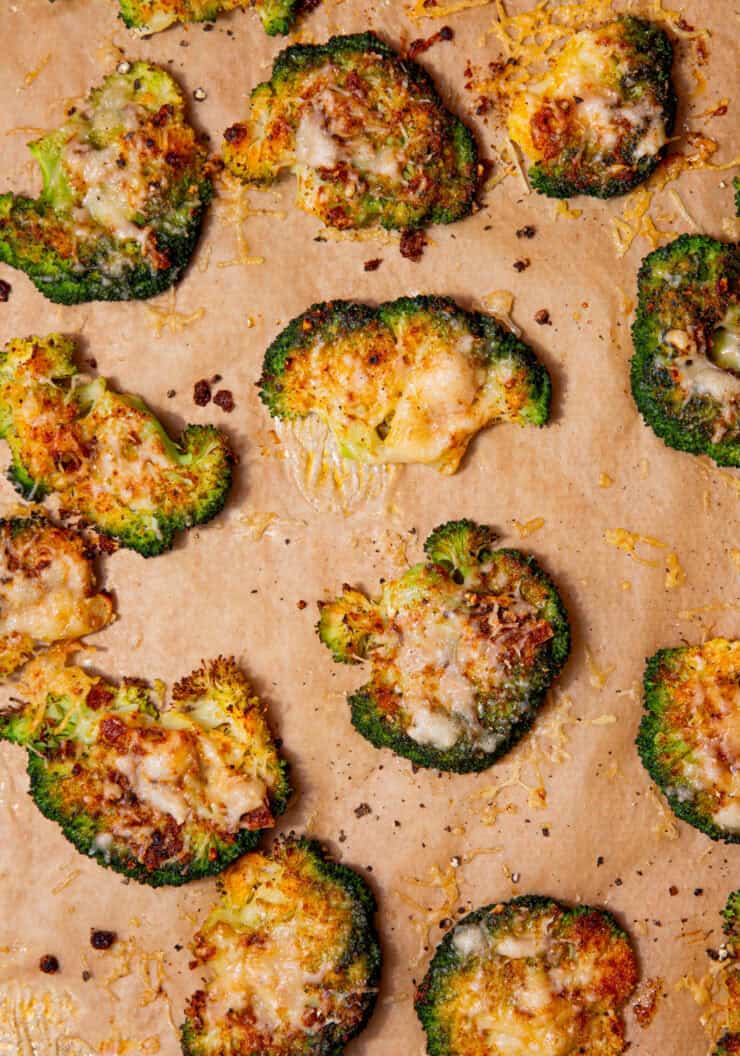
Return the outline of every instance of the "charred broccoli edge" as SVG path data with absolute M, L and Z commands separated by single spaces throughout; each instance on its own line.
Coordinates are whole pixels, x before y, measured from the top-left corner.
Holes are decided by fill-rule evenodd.
M 647 660 L 643 681 L 644 699 L 644 711 L 636 740 L 639 755 L 646 770 L 662 792 L 676 816 L 714 840 L 729 843 L 740 843 L 740 834 L 727 833 L 717 826 L 710 817 L 703 814 L 690 802 L 683 802 L 669 790 L 675 778 L 662 764 L 656 745 L 656 738 L 662 731 L 662 714 L 666 703 L 664 696 L 668 691 L 662 679 L 664 663 L 685 653 L 685 647 L 674 647 L 660 650 Z

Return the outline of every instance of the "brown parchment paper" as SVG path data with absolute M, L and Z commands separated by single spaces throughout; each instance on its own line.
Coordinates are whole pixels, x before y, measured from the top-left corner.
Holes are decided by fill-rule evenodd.
M 638 689 L 645 657 L 663 645 L 740 631 L 737 511 L 740 477 L 665 448 L 640 421 L 628 392 L 629 325 L 638 263 L 651 244 L 640 236 L 620 258 L 611 232 L 626 202 L 577 201 L 580 217 L 567 217 L 512 175 L 485 194 L 483 210 L 460 225 L 431 231 L 432 243 L 418 265 L 401 258 L 395 241 L 327 240 L 317 221 L 292 209 L 292 181 L 270 193 L 229 194 L 214 205 L 194 262 L 177 291 L 153 302 L 56 307 L 42 298 L 23 275 L 2 266 L 13 295 L 0 308 L 0 338 L 61 330 L 78 336 L 81 351 L 121 387 L 140 393 L 174 431 L 187 422 L 214 422 L 228 430 L 241 459 L 228 508 L 215 522 L 180 539 L 173 552 L 150 561 L 124 551 L 102 561 L 103 583 L 116 594 L 119 620 L 96 638 L 92 662 L 107 674 L 176 680 L 208 656 L 235 654 L 265 699 L 292 766 L 297 794 L 281 828 L 309 829 L 367 877 L 378 897 L 385 966 L 378 1008 L 368 1029 L 348 1050 L 356 1056 L 421 1056 L 424 1040 L 412 1009 L 412 991 L 443 931 L 438 922 L 480 905 L 530 891 L 607 906 L 628 926 L 639 952 L 642 978 L 660 980 L 658 1014 L 645 1031 L 627 1014 L 633 1056 L 695 1056 L 709 1047 L 695 1002 L 678 980 L 707 971 L 705 948 L 720 943 L 719 910 L 739 878 L 740 848 L 717 845 L 665 812 L 632 745 L 642 708 Z M 554 418 L 544 431 L 501 426 L 480 436 L 454 478 L 415 466 L 369 483 L 386 491 L 348 513 L 319 510 L 302 496 L 254 388 L 265 346 L 289 319 L 315 301 L 335 297 L 380 301 L 416 291 L 451 294 L 467 307 L 481 308 L 500 289 L 514 294 L 512 316 L 553 374 Z M 436 524 L 463 515 L 494 524 L 505 543 L 533 552 L 557 580 L 574 627 L 572 657 L 533 733 L 504 762 L 478 776 L 436 775 L 372 748 L 350 726 L 344 693 L 362 682 L 362 672 L 335 666 L 315 635 L 316 602 L 349 581 L 370 589 L 420 556 L 423 539 Z M 125 880 L 79 855 L 27 798 L 23 752 L 0 744 L 0 1056 L 177 1053 L 183 1002 L 200 981 L 188 968 L 187 942 L 216 892 L 212 881 L 156 891 Z M 152 59 L 170 68 L 188 92 L 206 90 L 191 116 L 219 142 L 222 129 L 246 112 L 248 91 L 266 76 L 282 41 L 266 39 L 253 12 L 238 12 L 209 27 L 178 28 L 137 41 L 117 21 L 113 0 L 0 0 L 0 142 L 3 190 L 36 187 L 24 142 L 61 120 L 64 100 L 82 95 L 123 57 Z M 720 143 L 713 162 L 730 161 L 737 130 L 735 103 L 719 118 L 697 116 L 734 92 L 734 3 L 685 0 L 685 21 L 709 30 L 706 62 L 692 75 L 687 59 L 676 71 L 683 101 L 677 135 L 701 128 Z M 496 140 L 495 122 L 476 116 L 477 96 L 463 85 L 504 53 L 491 30 L 496 4 L 450 16 L 456 39 L 422 56 L 452 106 L 477 128 L 486 155 Z M 655 198 L 651 215 L 668 236 L 697 228 L 726 237 L 732 209 L 731 171 L 689 171 Z M 397 45 L 433 33 L 441 22 L 409 20 L 404 2 L 326 1 L 301 27 L 302 40 L 372 27 Z M 235 396 L 234 413 L 192 404 L 193 383 L 217 373 Z M 109 952 L 92 951 L 88 935 L 93 927 L 116 930 L 120 940 Z M 41 976 L 37 960 L 48 952 L 60 958 L 59 975 Z M 662 544 L 617 535 L 613 546 L 603 534 L 621 528 Z M 0 485 L 3 512 L 17 501 L 4 479 Z M 548 308 L 552 325 L 538 327 L 533 316 Z M 533 240 L 516 239 L 525 223 L 537 228 Z M 531 8 L 530 0 L 511 0 L 510 13 Z M 364 272 L 364 260 L 381 257 L 379 270 Z M 524 256 L 532 265 L 520 274 L 512 266 Z

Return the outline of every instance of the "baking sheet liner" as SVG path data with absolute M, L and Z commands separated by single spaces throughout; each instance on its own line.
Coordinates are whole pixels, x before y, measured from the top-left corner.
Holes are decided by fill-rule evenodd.
M 13 294 L 0 308 L 0 338 L 61 330 L 78 336 L 81 351 L 121 387 L 140 393 L 175 432 L 187 422 L 213 422 L 227 429 L 241 458 L 231 501 L 216 522 L 183 536 L 171 553 L 149 561 L 123 551 L 103 560 L 103 583 L 116 594 L 119 620 L 96 638 L 91 662 L 107 674 L 176 680 L 210 656 L 235 654 L 264 698 L 291 762 L 297 791 L 282 828 L 309 829 L 367 877 L 378 897 L 385 966 L 378 1008 L 367 1031 L 348 1048 L 354 1056 L 421 1056 L 424 1041 L 410 1002 L 445 919 L 479 905 L 532 891 L 607 906 L 628 926 L 638 948 L 643 980 L 660 980 L 658 1011 L 647 1030 L 626 1014 L 633 1056 L 693 1056 L 709 1046 L 691 993 L 676 987 L 682 977 L 707 971 L 705 948 L 720 943 L 720 908 L 737 880 L 740 848 L 720 846 L 672 818 L 653 791 L 632 746 L 641 711 L 638 687 L 645 657 L 661 646 L 739 630 L 738 474 L 666 449 L 641 422 L 628 393 L 629 325 L 637 266 L 651 243 L 640 234 L 620 257 L 614 238 L 614 221 L 650 228 L 639 216 L 644 199 L 572 202 L 571 215 L 527 189 L 501 158 L 479 214 L 447 229 L 435 229 L 421 263 L 404 260 L 392 235 L 370 240 L 329 237 L 316 220 L 293 210 L 291 180 L 267 194 L 223 188 L 189 272 L 176 291 L 149 303 L 52 306 L 17 272 L 1 267 Z M 503 543 L 533 552 L 562 588 L 573 626 L 573 655 L 533 733 L 503 762 L 479 776 L 436 775 L 373 748 L 351 729 L 344 693 L 362 682 L 362 671 L 335 666 L 315 635 L 316 602 L 350 581 L 370 590 L 420 556 L 423 539 L 436 524 L 462 515 L 495 525 Z M 314 301 L 338 297 L 381 301 L 420 291 L 452 295 L 470 309 L 503 303 L 498 290 L 513 294 L 511 315 L 553 374 L 555 415 L 546 430 L 494 427 L 474 442 L 460 472 L 448 479 L 422 467 L 360 474 L 336 487 L 305 454 L 317 438 L 281 440 L 255 395 L 264 348 L 284 324 Z M 23 752 L 3 743 L 0 748 L 0 1055 L 118 1053 L 175 1055 L 184 999 L 200 982 L 188 966 L 187 941 L 216 893 L 213 881 L 151 891 L 82 858 L 27 798 Z M 2 189 L 31 190 L 37 185 L 24 145 L 34 132 L 61 123 L 63 100 L 82 95 L 123 57 L 157 60 L 178 77 L 191 100 L 191 117 L 219 143 L 222 129 L 245 114 L 249 90 L 266 76 L 283 41 L 265 37 L 253 12 L 237 12 L 208 27 L 177 28 L 137 41 L 118 23 L 110 0 L 3 0 L 0 12 L 4 56 L 0 70 Z M 734 103 L 722 117 L 698 117 L 730 93 L 736 67 L 730 5 L 689 0 L 681 7 L 686 23 L 709 30 L 706 63 L 696 66 L 697 43 L 684 40 L 677 78 L 684 98 L 675 149 L 697 154 L 685 132 L 698 129 L 719 144 L 710 164 L 730 162 L 737 125 Z M 456 37 L 421 56 L 451 105 L 477 128 L 486 155 L 502 140 L 494 115 L 476 116 L 478 94 L 464 89 L 502 55 L 492 2 L 449 16 Z M 733 233 L 731 171 L 691 166 L 657 193 L 647 214 L 667 236 L 698 228 L 720 237 Z M 404 3 L 326 0 L 302 25 L 302 40 L 371 27 L 398 45 L 435 32 L 441 22 L 409 20 Z M 193 383 L 218 373 L 236 398 L 233 414 L 192 403 Z M 90 928 L 115 929 L 120 939 L 107 953 L 90 948 Z M 47 952 L 59 957 L 61 972 L 44 977 L 37 962 Z M 2 512 L 13 508 L 17 497 L 1 483 Z M 533 322 L 541 308 L 549 309 L 551 326 Z M 531 241 L 515 236 L 528 223 L 537 229 Z M 507 10 L 517 14 L 533 5 L 517 0 Z M 519 274 L 512 264 L 525 256 L 532 264 Z M 362 269 L 371 258 L 383 259 L 376 272 Z

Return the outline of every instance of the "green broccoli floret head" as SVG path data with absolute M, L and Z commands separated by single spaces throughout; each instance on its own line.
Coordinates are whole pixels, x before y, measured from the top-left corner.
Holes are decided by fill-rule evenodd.
M 644 419 L 668 446 L 696 454 L 707 454 L 720 465 L 740 466 L 740 308 L 738 304 L 740 257 L 737 244 L 725 244 L 703 235 L 685 235 L 645 257 L 638 276 L 638 306 L 632 332 L 635 352 L 631 364 L 632 394 Z
M 170 549 L 176 532 L 210 520 L 223 508 L 231 481 L 232 454 L 226 437 L 213 426 L 187 426 L 176 444 L 138 396 L 114 392 L 103 378 L 92 379 L 79 374 L 74 362 L 74 342 L 60 334 L 11 340 L 0 355 L 0 435 L 9 443 L 12 459 L 8 476 L 26 498 L 39 499 L 52 492 L 58 494 L 65 508 L 123 545 L 149 557 Z
M 280 758 L 261 705 L 234 660 L 221 658 L 205 664 L 173 687 L 171 704 L 163 706 L 163 685 L 152 687 L 137 679 L 125 680 L 118 686 L 67 663 L 71 648 L 55 645 L 25 667 L 20 694 L 25 703 L 12 712 L 0 713 L 0 737 L 27 748 L 31 795 L 43 814 L 60 825 L 63 833 L 82 853 L 134 879 L 153 886 L 177 884 L 219 872 L 258 842 L 286 807 L 290 793 L 286 765 Z
M 477 430 L 499 422 L 541 426 L 548 420 L 551 392 L 550 376 L 529 347 L 489 316 L 465 311 L 449 298 L 420 296 L 384 303 L 374 309 L 358 303 L 340 301 L 317 304 L 291 322 L 266 350 L 259 394 L 273 416 L 289 420 L 314 415 L 330 428 L 343 456 L 369 464 L 418 462 L 432 465 L 443 473 L 454 473 Z
M 67 304 L 96 300 L 126 300 L 152 297 L 176 283 L 193 254 L 212 187 L 206 166 L 207 150 L 185 118 L 183 93 L 168 72 L 148 63 L 136 62 L 125 72 L 116 72 L 90 93 L 84 104 L 70 110 L 65 124 L 29 146 L 42 171 L 43 189 L 37 200 L 12 193 L 0 194 L 0 260 L 26 272 L 38 289 L 52 301 Z
M 659 650 L 647 663 L 644 678 L 644 713 L 637 740 L 639 753 L 649 774 L 665 794 L 675 814 L 713 839 L 733 843 L 740 842 L 740 798 L 734 788 L 732 771 L 723 747 L 731 733 L 738 684 L 740 680 L 740 641 L 716 637 L 698 646 L 685 646 Z
M 262 1056 L 340 1056 L 346 1044 L 362 1030 L 375 1004 L 380 970 L 380 950 L 373 924 L 375 901 L 365 881 L 354 871 L 332 860 L 317 841 L 292 834 L 275 842 L 270 852 L 248 854 L 222 877 L 222 895 L 194 938 L 195 966 L 206 972 L 205 986 L 190 998 L 181 1035 L 185 1056 L 222 1056 L 226 1053 L 258 1053 Z M 284 979 L 296 980 L 297 985 L 282 987 Z M 238 982 L 234 982 L 233 966 L 238 964 Z M 274 999 L 276 990 L 282 995 L 279 1004 Z
M 330 226 L 342 229 L 375 226 L 409 230 L 433 223 L 451 223 L 471 213 L 480 177 L 476 144 L 468 129 L 445 108 L 428 76 L 415 62 L 403 59 L 372 33 L 332 38 L 324 45 L 295 45 L 279 54 L 270 79 L 253 89 L 249 117 L 226 130 L 222 152 L 226 167 L 247 184 L 267 186 L 288 170 L 298 176 L 298 204 Z
M 529 171 L 529 180 L 536 191 L 559 199 L 583 194 L 605 199 L 625 193 L 646 180 L 663 156 L 674 125 L 677 99 L 670 79 L 674 50 L 666 33 L 651 22 L 627 16 L 595 29 L 588 29 L 572 34 L 540 82 L 522 88 L 513 100 L 508 122 L 509 135 L 533 163 Z
M 380 597 L 373 600 L 347 586 L 339 599 L 323 604 L 317 632 L 336 660 L 348 662 L 368 661 L 372 674 L 369 683 L 349 697 L 353 725 L 376 747 L 387 747 L 419 766 L 459 772 L 480 771 L 490 766 L 522 737 L 534 720 L 546 692 L 567 658 L 570 643 L 567 617 L 555 586 L 532 559 L 515 550 L 493 549 L 493 530 L 467 520 L 437 527 L 424 545 L 429 561 L 409 568 L 400 578 L 385 582 Z
M 608 912 L 587 906 L 571 907 L 543 896 L 525 896 L 476 910 L 459 921 L 440 943 L 416 995 L 415 1007 L 427 1037 L 427 1052 L 432 1056 L 466 1056 L 473 1053 L 506 1052 L 513 1036 L 523 1052 L 561 1051 L 619 1056 L 624 1050 L 624 1026 L 619 1012 L 635 987 L 638 966 L 629 938 Z

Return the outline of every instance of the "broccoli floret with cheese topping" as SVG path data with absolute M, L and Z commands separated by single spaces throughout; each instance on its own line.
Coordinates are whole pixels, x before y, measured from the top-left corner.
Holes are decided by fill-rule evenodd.
M 59 527 L 51 523 L 39 511 L 27 515 L 0 520 L 0 679 L 8 677 L 31 658 L 39 648 L 64 640 L 77 639 L 100 630 L 114 619 L 113 599 L 106 593 L 97 591 L 93 555 L 81 536 L 69 527 Z
M 644 712 L 637 741 L 639 752 L 649 774 L 665 794 L 675 814 L 713 839 L 734 843 L 740 842 L 740 796 L 735 771 L 740 752 L 736 715 L 740 696 L 740 641 L 717 638 L 698 646 L 685 646 L 659 650 L 647 663 L 644 678 Z
M 148 557 L 170 549 L 176 532 L 209 520 L 222 509 L 230 486 L 232 457 L 227 438 L 213 426 L 187 426 L 176 444 L 138 396 L 114 392 L 102 377 L 93 379 L 78 372 L 73 360 L 74 342 L 56 333 L 47 337 L 11 340 L 0 355 L 0 434 L 9 444 L 12 458 L 8 476 L 25 498 L 40 498 L 56 492 L 64 508 L 124 545 Z
M 731 962 L 724 973 L 724 981 L 727 993 L 724 1028 L 712 1056 L 737 1056 L 740 1052 L 740 889 L 730 895 L 723 913 L 724 921 L 724 931 L 727 938 L 724 951 Z
M 662 157 L 674 125 L 676 100 L 671 81 L 672 45 L 664 31 L 652 23 L 626 16 L 597 29 L 575 33 L 553 60 L 550 68 L 541 80 L 522 89 L 513 101 L 508 121 L 509 134 L 531 163 L 529 179 L 535 190 L 552 197 L 563 198 L 584 194 L 605 199 L 622 194 L 646 180 Z
M 707 454 L 720 465 L 740 466 L 740 309 L 738 302 L 740 259 L 737 244 L 726 244 L 702 235 L 685 235 L 646 256 L 638 275 L 638 306 L 632 332 L 635 352 L 631 364 L 632 393 L 643 418 L 668 446 L 695 454 Z
M 380 951 L 373 924 L 375 901 L 365 881 L 351 869 L 330 859 L 317 841 L 292 835 L 275 841 L 271 851 L 246 855 L 221 878 L 222 895 L 195 937 L 193 966 L 208 973 L 205 984 L 188 1002 L 182 1036 L 184 1056 L 223 1056 L 236 1053 L 274 1056 L 341 1056 L 347 1043 L 362 1030 L 375 1004 L 380 968 Z
M 26 272 L 37 288 L 50 300 L 65 304 L 150 298 L 176 283 L 193 254 L 212 187 L 207 170 L 207 150 L 185 118 L 184 97 L 178 85 L 164 69 L 139 61 L 124 73 L 113 73 L 79 105 L 69 109 L 66 124 L 29 145 L 41 169 L 43 188 L 38 199 L 7 193 L 0 196 L 0 260 Z
M 172 687 L 171 703 L 163 704 L 163 686 L 151 688 L 139 679 L 124 679 L 118 686 L 68 663 L 69 647 L 53 646 L 25 667 L 19 695 L 26 702 L 16 710 L 0 714 L 0 737 L 27 748 L 31 795 L 43 814 L 59 824 L 65 836 L 84 854 L 136 880 L 154 886 L 179 884 L 220 871 L 256 844 L 284 810 L 290 793 L 286 767 L 279 755 L 266 720 L 263 707 L 233 659 L 220 658 L 207 663 Z
M 377 600 L 348 587 L 340 598 L 320 605 L 319 636 L 338 662 L 369 662 L 371 681 L 349 697 L 353 726 L 376 747 L 387 747 L 419 766 L 459 772 L 480 771 L 490 766 L 519 740 L 531 725 L 549 687 L 566 660 L 569 650 L 568 620 L 555 586 L 532 558 L 515 550 L 494 549 L 492 530 L 469 521 L 457 521 L 438 527 L 426 542 L 427 561 L 410 567 L 400 578 L 386 582 Z
M 296 45 L 279 54 L 270 78 L 252 91 L 249 117 L 226 130 L 222 153 L 226 167 L 247 184 L 266 187 L 287 171 L 298 175 L 298 206 L 318 216 L 326 225 L 341 229 L 377 226 L 409 230 L 433 223 L 451 223 L 471 213 L 480 176 L 475 141 L 466 127 L 445 108 L 427 74 L 413 62 L 402 59 L 372 33 L 331 38 L 325 45 Z
M 291 322 L 268 348 L 264 360 L 260 396 L 274 417 L 292 419 L 315 415 L 331 429 L 342 455 L 369 464 L 418 462 L 432 465 L 445 474 L 456 471 L 472 438 L 481 429 L 497 422 L 543 425 L 548 419 L 551 390 L 549 375 L 529 347 L 489 316 L 464 311 L 448 298 L 419 296 L 386 303 L 373 309 L 357 303 L 341 301 L 317 304 Z
M 552 1053 L 618 1056 L 626 1050 L 621 1010 L 636 985 L 638 963 L 629 938 L 608 912 L 587 906 L 571 907 L 542 896 L 526 896 L 478 909 L 462 919 L 442 940 L 416 993 L 415 1007 L 427 1036 L 427 1052 L 432 1056 L 477 1056 L 484 1053 Z
M 176 22 L 189 23 L 215 20 L 220 14 L 236 9 L 255 8 L 265 30 L 270 35 L 289 34 L 302 10 L 308 10 L 317 5 L 311 0 L 119 0 L 122 19 L 127 26 L 145 34 L 159 32 Z

